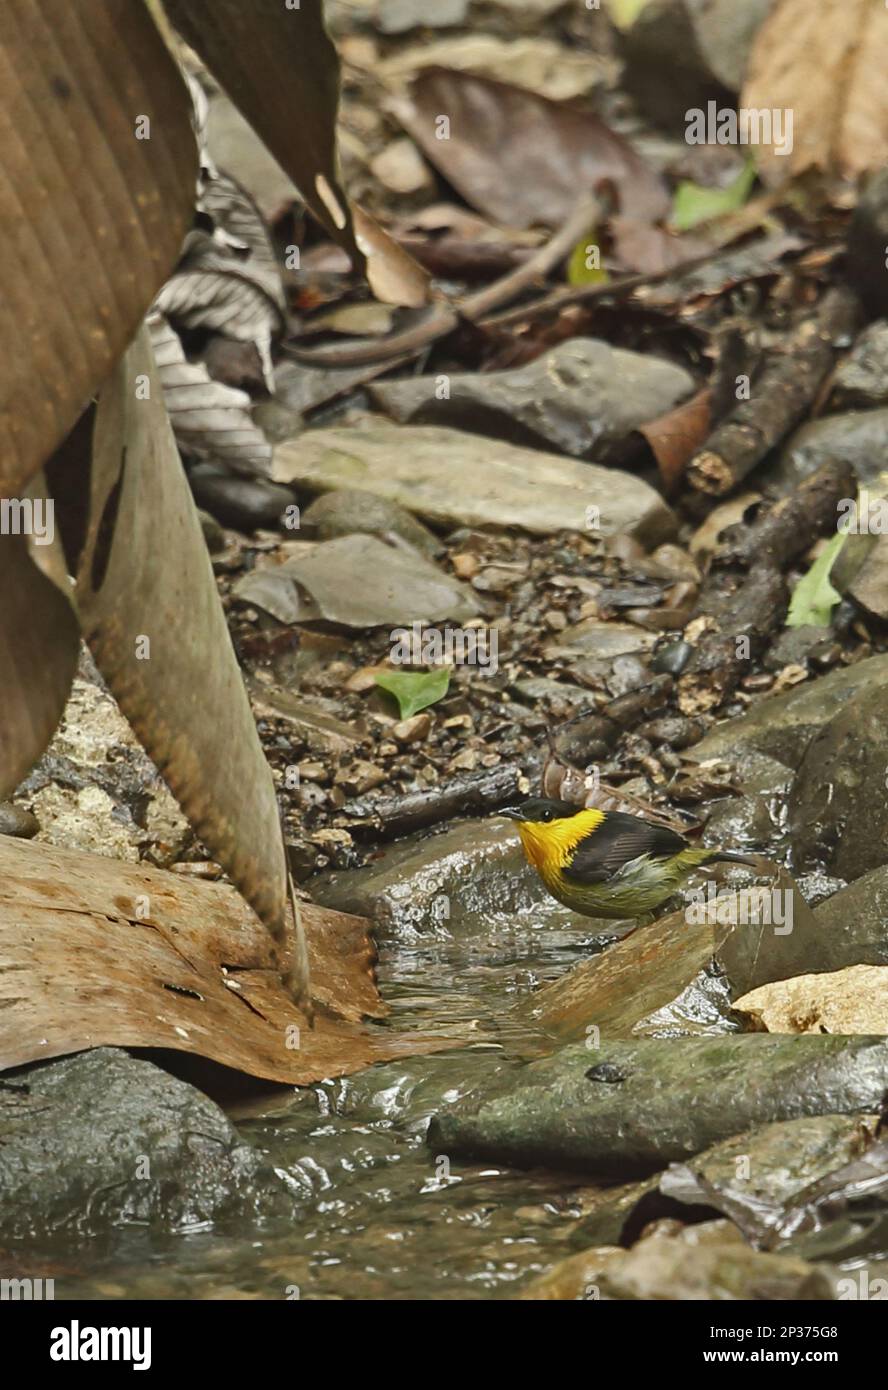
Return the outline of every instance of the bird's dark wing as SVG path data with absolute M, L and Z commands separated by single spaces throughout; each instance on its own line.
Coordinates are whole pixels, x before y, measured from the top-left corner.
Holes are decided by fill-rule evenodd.
M 572 882 L 599 882 L 608 879 L 625 864 L 641 855 L 647 854 L 656 857 L 671 857 L 687 847 L 687 841 L 675 832 L 624 813 L 608 812 L 600 826 L 588 834 L 575 848 L 571 861 L 563 870 L 564 876 Z

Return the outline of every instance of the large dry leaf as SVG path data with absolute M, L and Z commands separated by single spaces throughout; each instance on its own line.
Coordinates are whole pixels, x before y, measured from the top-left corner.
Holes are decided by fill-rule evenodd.
M 197 166 L 187 92 L 145 7 L 130 0 L 5 0 L 0 28 L 0 223 L 4 232 L 0 274 L 0 495 L 14 495 L 60 444 L 133 335 L 148 306 L 175 263 L 192 214 Z M 136 139 L 138 118 L 149 120 L 150 138 Z
M 888 12 L 882 0 L 782 0 L 758 32 L 741 101 L 742 108 L 753 111 L 780 111 L 792 117 L 792 151 L 777 155 L 774 143 L 755 146 L 756 161 L 763 179 L 774 186 L 812 167 L 852 177 L 882 167 L 888 160 L 888 86 L 884 80 L 888 61 Z
M 373 979 L 374 954 L 366 920 L 306 904 L 304 912 L 317 1008 L 313 1028 L 308 1028 L 281 984 L 268 937 L 229 886 L 194 882 L 164 871 L 0 836 L 0 1069 L 101 1045 L 168 1048 L 196 1054 L 250 1074 L 281 1083 L 302 1084 L 350 1072 L 373 1063 L 453 1045 L 458 1040 L 395 1032 L 361 1021 L 386 1014 Z
M 0 801 L 14 789 L 45 750 L 57 726 L 69 692 L 77 662 L 81 631 L 67 589 L 67 581 L 58 541 L 43 546 L 25 535 L 1 534 L 0 539 L 0 697 L 3 706 L 0 721 Z M 38 489 L 36 485 L 21 505 L 33 507 Z M 22 517 L 17 501 L 12 501 L 8 517 Z
M 168 421 L 147 335 L 144 329 L 101 393 L 96 420 L 89 530 L 78 570 L 77 595 L 83 630 L 101 672 L 141 742 L 165 778 L 192 825 L 269 929 L 282 941 L 287 925 L 287 870 L 273 778 L 262 751 L 231 642 L 201 530 Z
M 670 204 L 662 181 L 639 157 L 628 143 L 592 114 L 555 103 L 519 87 L 454 70 L 439 68 L 424 71 L 413 84 L 409 99 L 392 103 L 396 115 L 433 163 L 475 208 L 504 225 L 522 228 L 537 223 L 555 226 L 565 219 L 583 192 L 593 191 L 603 179 L 616 185 L 622 215 L 651 223 L 666 213 Z
M 294 180 L 311 211 L 365 272 L 375 294 L 389 302 L 415 307 L 427 301 L 428 279 L 412 259 L 380 228 L 350 204 L 338 181 L 335 152 L 335 130 L 339 91 L 339 61 L 324 25 L 321 0 L 304 0 L 294 9 L 279 0 L 164 0 L 171 21 L 205 63 L 287 174 Z
M 237 472 L 248 476 L 269 474 L 272 462 L 272 447 L 252 416 L 252 403 L 248 393 L 212 379 L 204 363 L 187 361 L 179 337 L 162 315 L 152 312 L 147 321 L 165 403 L 177 442 L 184 453 L 192 457 L 224 462 Z

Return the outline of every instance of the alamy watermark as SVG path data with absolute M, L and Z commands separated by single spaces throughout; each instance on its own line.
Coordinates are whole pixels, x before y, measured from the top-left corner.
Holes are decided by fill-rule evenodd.
M 410 628 L 394 628 L 390 634 L 391 648 L 390 661 L 396 665 L 433 666 L 445 664 L 475 666 L 481 675 L 495 675 L 498 669 L 498 632 L 496 628 L 474 627 L 452 627 L 438 628 L 424 625 L 416 620 Z
M 52 544 L 54 537 L 54 500 L 50 498 L 25 498 L 0 499 L 0 535 L 27 535 L 32 537 L 37 545 Z
M 685 919 L 688 925 L 701 924 L 738 926 L 756 925 L 773 926 L 775 935 L 789 935 L 793 928 L 793 895 L 791 890 L 758 888 L 748 889 L 741 893 L 719 893 L 716 883 L 710 881 L 704 887 L 691 892 L 685 910 Z
M 685 139 L 688 144 L 753 145 L 773 146 L 775 155 L 787 156 L 793 151 L 793 112 L 791 108 L 756 109 L 752 108 L 720 108 L 715 100 L 709 100 L 705 108 L 689 108 L 685 114 L 686 126 Z

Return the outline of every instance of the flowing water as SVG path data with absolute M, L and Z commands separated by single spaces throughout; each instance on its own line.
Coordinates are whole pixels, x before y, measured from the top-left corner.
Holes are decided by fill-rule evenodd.
M 387 1026 L 403 1029 L 458 1025 L 476 1031 L 481 1042 L 447 1052 L 374 1067 L 356 1075 L 301 1090 L 277 1093 L 262 1105 L 231 1112 L 242 1134 L 265 1153 L 294 1200 L 286 1218 L 238 1222 L 158 1238 L 135 1227 L 117 1232 L 110 1248 L 81 1250 L 62 1264 L 66 1297 L 226 1298 L 469 1299 L 505 1297 L 571 1249 L 578 1222 L 600 1199 L 598 1191 L 576 1175 L 525 1173 L 461 1162 L 429 1151 L 424 1138 L 429 1115 L 502 1069 L 516 1067 L 528 1033 L 509 1024 L 510 1011 L 536 984 L 555 977 L 603 946 L 583 920 L 557 910 L 555 921 L 544 911 L 510 909 L 487 914 L 483 933 L 453 934 L 442 924 L 430 935 L 409 934 L 381 948 L 379 981 L 393 1009 Z

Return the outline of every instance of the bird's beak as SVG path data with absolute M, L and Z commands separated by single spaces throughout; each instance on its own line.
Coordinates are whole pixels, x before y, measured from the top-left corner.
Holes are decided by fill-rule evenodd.
M 497 815 L 508 818 L 519 822 L 524 820 L 525 816 L 523 810 L 519 805 L 501 808 Z

